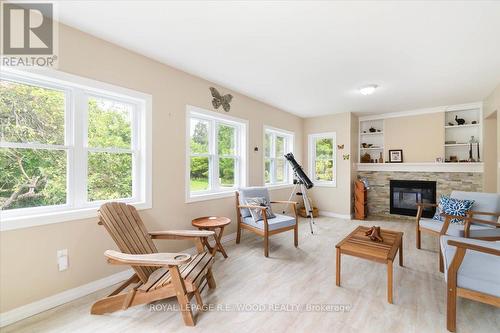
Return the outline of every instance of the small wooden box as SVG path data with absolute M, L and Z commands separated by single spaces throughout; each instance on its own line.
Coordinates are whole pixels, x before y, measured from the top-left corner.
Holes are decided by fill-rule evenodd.
M 305 218 L 307 216 L 305 208 L 306 207 L 302 207 L 298 209 L 298 215 Z M 313 207 L 313 217 L 315 218 L 319 216 L 319 212 L 317 207 Z

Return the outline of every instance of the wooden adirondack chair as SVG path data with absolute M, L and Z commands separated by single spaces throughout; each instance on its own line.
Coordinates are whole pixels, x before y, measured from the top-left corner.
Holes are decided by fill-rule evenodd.
M 214 231 L 185 230 L 148 232 L 134 207 L 123 203 L 106 203 L 99 208 L 99 224 L 104 225 L 121 251 L 106 250 L 104 254 L 110 264 L 130 265 L 136 273 L 106 297 L 93 304 L 91 310 L 91 314 L 102 314 L 119 310 L 124 310 L 132 306 L 148 303 L 166 298 L 177 297 L 185 325 L 194 326 L 193 314 L 191 310 L 190 301 L 194 294 L 199 309 L 203 304 L 200 293 L 207 284 L 211 289 L 217 287 L 211 269 L 213 262 L 213 257 L 204 247 L 202 239 L 214 235 Z M 194 239 L 198 254 L 192 256 L 185 253 L 159 253 L 152 239 Z

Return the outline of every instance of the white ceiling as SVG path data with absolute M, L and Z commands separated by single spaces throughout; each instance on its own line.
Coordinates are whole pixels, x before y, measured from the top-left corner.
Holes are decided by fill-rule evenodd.
M 320 2 L 290 1 L 267 2 L 123 1 L 61 1 L 59 5 L 59 18 L 64 23 L 167 64 L 304 117 L 351 111 L 361 113 L 378 113 L 408 110 L 427 107 L 481 101 L 500 81 L 500 1 L 424 2 Z M 373 96 L 363 96 L 356 91 L 358 87 L 373 83 L 381 86 Z

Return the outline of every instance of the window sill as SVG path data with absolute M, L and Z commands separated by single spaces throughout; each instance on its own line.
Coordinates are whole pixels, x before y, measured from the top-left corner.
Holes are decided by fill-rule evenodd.
M 316 187 L 325 187 L 336 188 L 336 183 L 322 182 L 315 182 L 314 185 Z
M 232 191 L 217 192 L 198 195 L 193 196 L 186 198 L 185 203 L 191 203 L 210 200 L 214 200 L 222 198 L 233 197 L 235 196 L 235 191 L 237 190 L 230 190 Z
M 0 231 L 6 231 L 26 228 L 46 225 L 71 221 L 97 217 L 97 211 L 99 207 L 89 207 L 91 208 L 76 209 L 52 212 L 32 214 L 32 215 L 9 217 L 4 217 L 0 211 L 1 218 L 0 227 Z M 138 210 L 149 209 L 152 208 L 151 203 L 141 202 L 137 203 L 130 203 Z
M 270 190 L 281 189 L 289 188 L 292 188 L 296 185 L 294 184 L 287 183 L 283 184 L 267 184 L 264 186 Z

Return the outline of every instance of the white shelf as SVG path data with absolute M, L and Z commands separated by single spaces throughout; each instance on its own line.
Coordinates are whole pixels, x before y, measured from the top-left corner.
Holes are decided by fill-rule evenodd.
M 450 129 L 454 128 L 452 129 L 458 128 L 479 127 L 479 124 L 468 124 L 464 125 L 457 125 L 451 126 L 447 125 L 446 124 L 445 129 Z
M 457 147 L 466 146 L 470 146 L 470 144 L 468 143 L 457 143 L 455 144 L 446 144 L 443 146 L 448 147 Z M 473 147 L 476 147 L 475 143 L 474 145 L 473 143 Z
M 370 135 L 381 135 L 384 133 L 382 132 L 375 132 L 371 133 L 361 133 L 359 134 L 363 136 Z
M 366 148 L 360 147 L 361 150 L 382 150 L 385 148 L 381 147 L 374 147 Z
M 447 163 L 424 162 L 422 163 L 357 163 L 357 171 L 386 171 L 391 172 L 395 171 L 410 172 L 469 172 L 482 173 L 484 170 L 484 164 L 481 162 L 467 163 L 463 162 Z

